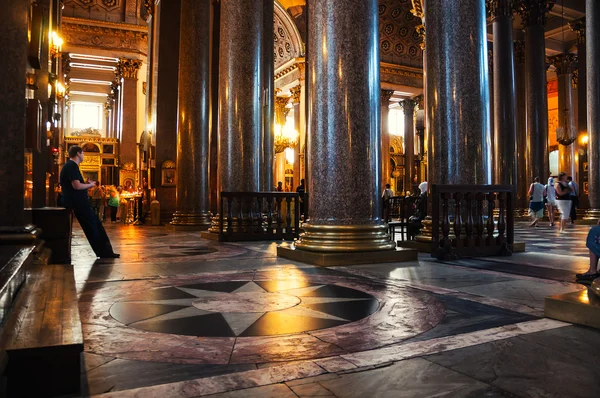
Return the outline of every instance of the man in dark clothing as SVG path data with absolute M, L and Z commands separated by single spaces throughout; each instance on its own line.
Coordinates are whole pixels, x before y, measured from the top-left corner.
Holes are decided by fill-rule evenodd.
M 69 150 L 69 159 L 63 167 L 60 173 L 60 184 L 62 188 L 62 205 L 68 209 L 72 209 L 96 255 L 101 258 L 117 258 L 121 256 L 114 252 L 107 234 L 98 217 L 92 210 L 88 197 L 87 190 L 95 186 L 95 182 L 84 183 L 84 180 L 79 168 L 79 164 L 83 161 L 84 157 L 82 148 L 78 146 L 72 146 Z
M 299 210 L 301 218 L 304 214 L 304 204 L 305 184 L 305 180 L 301 178 L 301 183 L 302 184 L 297 187 L 296 191 L 299 195 L 300 203 Z

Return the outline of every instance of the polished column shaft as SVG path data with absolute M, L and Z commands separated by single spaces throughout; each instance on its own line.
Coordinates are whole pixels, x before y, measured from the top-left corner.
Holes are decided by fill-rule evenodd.
M 593 0 L 586 0 L 586 47 L 587 95 L 587 125 L 589 137 L 588 161 L 589 169 L 589 195 L 590 207 L 594 212 L 596 218 L 600 215 L 600 65 L 598 61 L 600 54 L 600 2 Z
M 491 184 L 489 101 L 485 0 L 466 0 L 458 2 L 449 2 L 441 0 L 427 0 L 425 17 L 427 32 L 426 44 L 427 62 L 427 115 L 431 146 L 429 148 L 430 159 L 429 170 L 430 184 Z
M 143 61 L 124 58 L 119 59 L 118 73 L 122 81 L 121 91 L 122 95 L 122 102 L 121 104 L 123 113 L 122 118 L 122 133 L 120 143 L 120 163 L 124 165 L 130 163 L 136 168 L 137 156 L 137 75 Z
M 573 71 L 577 62 L 577 56 L 570 54 L 561 54 L 548 59 L 555 66 L 558 80 L 558 121 L 559 131 L 556 132 L 559 144 L 559 171 L 564 172 L 571 176 L 575 177 L 575 165 L 574 142 L 577 136 L 575 122 L 575 118 L 573 98 L 572 81 Z
M 493 46 L 493 109 L 494 121 L 493 125 L 494 158 L 494 182 L 498 184 L 514 185 L 517 181 L 516 148 L 516 110 L 515 99 L 516 95 L 515 80 L 513 42 L 513 0 L 494 0 L 488 2 L 489 11 L 492 16 L 494 37 Z
M 182 0 L 181 5 L 180 46 L 179 57 L 178 120 L 177 181 L 177 194 L 176 198 L 177 208 L 171 225 L 197 227 L 201 229 L 210 227 L 209 189 L 209 108 L 210 76 L 209 72 L 210 60 L 210 0 Z
M 0 117 L 2 121 L 2 134 L 0 134 L 0 186 L 4 194 L 0 196 L 0 226 L 21 226 L 25 223 L 24 210 L 24 161 L 26 100 L 25 95 L 26 86 L 25 77 L 27 58 L 28 20 L 29 0 L 0 0 L 0 7 L 3 11 L 2 21 L 0 25 L 0 46 L 3 50 L 4 61 L 0 63 Z
M 525 30 L 525 48 L 526 92 L 527 102 L 526 106 L 527 140 L 527 176 L 530 181 L 537 176 L 541 178 L 549 174 L 548 139 L 548 105 L 546 81 L 546 65 L 544 27 L 546 20 L 546 14 L 552 7 L 555 2 L 548 0 L 528 0 L 521 3 L 520 10 Z
M 378 2 L 374 0 L 315 0 L 310 3 L 310 17 L 308 23 L 308 47 L 310 51 L 308 59 L 308 129 L 309 139 L 308 162 L 309 222 L 296 245 L 297 249 L 321 252 L 341 252 L 391 250 L 396 246 L 391 242 L 381 219 L 381 196 L 380 90 L 378 40 Z
M 262 2 L 242 0 L 224 0 L 221 3 L 219 85 L 219 191 L 244 192 L 256 192 L 260 190 L 260 169 L 262 165 L 262 119 L 262 84 L 263 6 Z M 274 43 L 268 43 L 272 47 Z
M 263 4 L 263 43 L 265 43 L 262 47 L 263 77 L 263 127 L 262 144 L 263 152 L 261 170 L 261 191 L 271 191 L 274 185 L 273 176 L 274 142 L 274 56 L 273 47 L 266 44 L 274 42 L 274 2 L 265 0 Z M 299 178 L 296 173 L 294 176 L 299 184 Z
M 414 116 L 416 101 L 412 100 L 405 100 L 400 102 L 400 106 L 402 107 L 404 114 L 404 168 L 405 172 L 403 184 L 403 189 L 404 193 L 412 193 L 412 182 L 414 177 L 415 161 L 414 138 L 415 131 Z
M 516 96 L 515 102 L 516 106 L 516 161 L 517 165 L 516 200 L 515 207 L 527 212 L 529 200 L 528 189 L 531 180 L 528 176 L 527 171 L 527 154 L 526 150 L 527 146 L 526 121 L 526 98 L 525 65 L 525 45 L 524 41 L 514 41 L 515 76 Z

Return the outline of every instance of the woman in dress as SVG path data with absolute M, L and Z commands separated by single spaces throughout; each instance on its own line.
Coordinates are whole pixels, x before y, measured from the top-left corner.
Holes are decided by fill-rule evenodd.
M 532 219 L 530 226 L 534 226 L 537 227 L 538 222 L 543 216 L 544 205 L 543 200 L 545 190 L 544 186 L 540 182 L 540 177 L 535 177 L 534 182 L 530 186 L 528 193 L 530 197 L 530 205 L 529 203 L 530 216 Z
M 554 214 L 556 207 L 556 192 L 554 186 L 555 182 L 553 177 L 549 177 L 546 187 L 546 191 L 547 203 L 546 205 L 550 222 L 550 226 L 554 226 Z
M 559 175 L 558 180 L 555 184 L 556 196 L 556 203 L 559 210 L 561 214 L 560 227 L 560 232 L 564 232 L 566 224 L 569 218 L 571 205 L 570 192 L 570 188 L 566 180 L 567 175 L 563 171 Z

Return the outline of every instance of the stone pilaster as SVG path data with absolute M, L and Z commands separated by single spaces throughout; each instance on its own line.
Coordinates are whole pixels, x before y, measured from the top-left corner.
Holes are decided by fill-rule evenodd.
M 527 156 L 526 160 L 527 172 L 527 177 L 529 181 L 538 176 L 543 179 L 549 172 L 548 141 L 548 105 L 546 81 L 546 67 L 544 27 L 548 13 L 554 5 L 554 0 L 521 0 L 518 5 L 518 11 L 521 16 L 525 33 L 525 50 L 526 95 L 527 101 L 526 107 L 527 139 Z
M 417 105 L 417 101 L 411 99 L 400 101 L 399 103 L 404 113 L 404 166 L 405 174 L 403 184 L 403 190 L 405 194 L 407 192 L 412 193 L 413 179 L 415 175 L 415 155 L 414 144 L 415 128 L 414 117 L 415 109 Z
M 587 101 L 587 125 L 589 137 L 588 149 L 589 183 L 589 193 L 590 211 L 587 217 L 600 218 L 600 65 L 598 61 L 600 54 L 600 2 L 593 0 L 586 0 L 586 28 L 585 37 L 586 41 Z
M 379 69 L 377 0 L 345 0 L 341 6 L 339 0 L 315 0 L 310 3 L 310 17 L 308 21 L 308 47 L 311 52 L 307 66 L 310 77 L 308 127 L 310 146 L 308 150 L 309 161 L 308 165 L 309 223 L 304 225 L 305 232 L 296 244 L 296 251 L 317 252 L 351 252 L 393 250 L 395 246 L 386 233 L 386 228 L 381 219 L 381 186 L 380 109 L 381 103 Z
M 489 111 L 489 95 L 485 0 L 466 0 L 458 2 L 447 2 L 443 0 L 430 0 L 426 2 L 425 23 L 428 38 L 439 38 L 426 40 L 427 66 L 427 124 L 429 131 L 431 144 L 428 149 L 430 184 L 491 184 L 491 162 L 489 150 L 490 134 Z
M 177 210 L 174 214 L 171 224 L 175 226 L 201 230 L 208 229 L 211 225 L 209 203 L 209 135 L 210 51 L 210 0 L 181 0 L 181 11 L 179 65 L 179 74 L 178 83 L 179 87 L 178 110 L 179 115 L 177 149 Z
M 381 101 L 381 164 L 382 176 L 381 183 L 382 187 L 390 183 L 391 173 L 390 168 L 390 144 L 389 121 L 389 103 L 394 91 L 392 90 L 383 90 L 382 88 L 380 97 Z
M 555 66 L 558 79 L 558 128 L 556 132 L 557 140 L 559 143 L 559 168 L 561 172 L 565 172 L 569 175 L 575 177 L 576 175 L 574 144 L 577 138 L 577 129 L 575 125 L 575 118 L 573 96 L 572 82 L 573 72 L 577 64 L 577 56 L 573 54 L 561 54 L 549 58 L 549 62 Z
M 120 165 L 133 164 L 136 168 L 137 154 L 137 77 L 138 71 L 142 65 L 142 61 L 132 59 L 120 58 L 117 70 L 118 78 L 121 79 L 122 101 L 122 128 L 120 146 Z
M 492 19 L 494 36 L 493 49 L 494 56 L 493 61 L 493 112 L 494 182 L 498 184 L 515 185 L 517 181 L 516 134 L 517 124 L 515 99 L 516 95 L 513 42 L 513 22 L 514 0 L 487 0 L 488 12 Z

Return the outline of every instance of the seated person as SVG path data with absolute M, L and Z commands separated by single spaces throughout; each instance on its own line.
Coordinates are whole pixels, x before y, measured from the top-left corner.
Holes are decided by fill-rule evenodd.
M 598 277 L 600 277 L 598 266 L 598 262 L 600 257 L 600 219 L 598 222 L 599 225 L 591 228 L 588 234 L 586 241 L 586 245 L 589 250 L 590 265 L 588 270 L 584 273 L 580 274 L 576 274 L 577 280 L 593 280 Z

